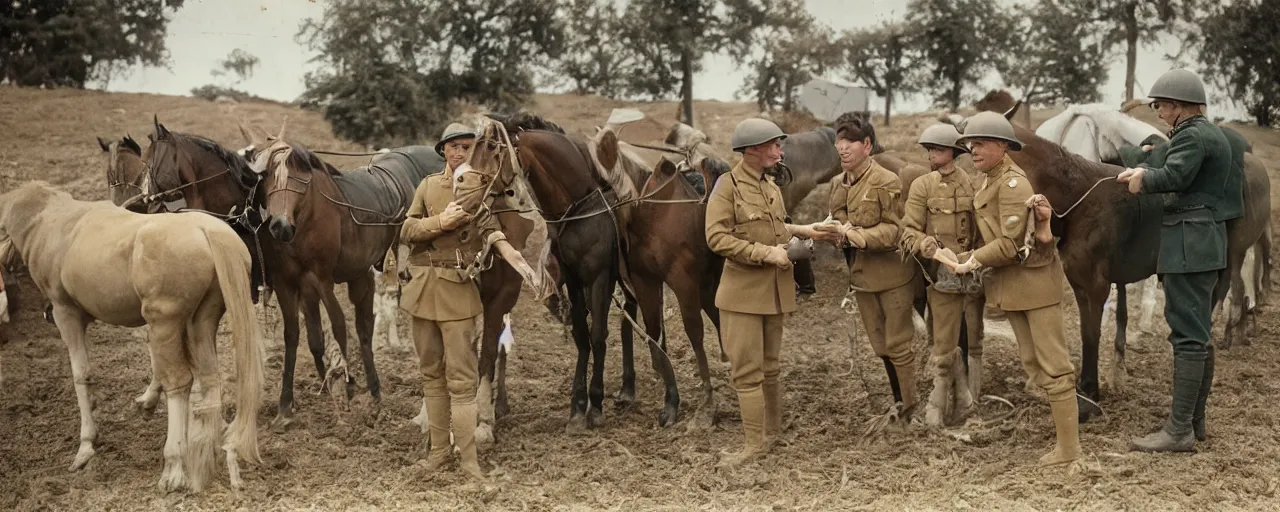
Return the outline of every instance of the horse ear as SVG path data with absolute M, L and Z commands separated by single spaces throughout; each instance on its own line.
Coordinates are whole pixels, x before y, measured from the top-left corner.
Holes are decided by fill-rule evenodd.
M 1014 114 L 1023 104 L 1023 100 L 1019 98 L 1015 103 L 1009 110 L 1003 113 L 1003 116 L 1008 120 L 1012 122 Z
M 597 144 L 597 156 L 600 164 L 606 169 L 613 169 L 617 163 L 619 150 L 617 135 L 612 131 L 606 131 L 601 137 L 600 141 Z
M 109 152 L 110 150 L 109 145 L 105 140 L 100 137 L 97 137 L 97 140 L 101 148 L 104 152 Z
M 247 145 L 254 145 L 255 141 L 248 131 L 242 123 L 238 122 L 237 124 L 239 132 Z
M 664 156 L 659 163 L 656 172 L 663 176 L 671 176 L 678 172 L 676 164 Z
M 158 116 L 153 117 L 153 125 L 155 136 L 155 140 L 164 140 L 168 138 L 170 134 L 169 130 L 165 126 L 158 122 Z
M 142 150 L 138 143 L 127 134 L 122 141 L 122 145 L 126 147 L 126 148 L 140 156 L 141 156 Z
M 277 135 L 275 139 L 283 141 L 284 140 L 285 130 L 287 126 L 288 117 L 287 116 L 283 119 L 281 127 Z

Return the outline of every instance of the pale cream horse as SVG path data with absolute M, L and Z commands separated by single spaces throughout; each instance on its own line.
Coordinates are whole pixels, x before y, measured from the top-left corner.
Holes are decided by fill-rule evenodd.
M 40 180 L 0 195 L 0 259 L 7 261 L 15 250 L 28 265 L 31 278 L 52 304 L 54 320 L 69 351 L 81 420 L 80 445 L 70 470 L 81 469 L 93 456 L 97 430 L 92 414 L 92 394 L 85 334 L 91 320 L 128 327 L 149 326 L 149 344 L 154 384 L 162 386 L 167 398 L 168 428 L 163 452 L 165 463 L 158 487 L 167 492 L 186 487 L 199 493 L 216 470 L 215 454 L 226 425 L 222 417 L 222 393 L 215 344 L 217 327 L 225 311 L 230 313 L 238 386 L 235 418 L 222 443 L 233 488 L 242 486 L 237 459 L 260 462 L 256 426 L 263 385 L 263 355 L 249 292 L 250 255 L 232 228 L 216 218 L 200 213 L 145 215 L 127 211 L 105 201 L 82 202 Z M 151 385 L 140 401 L 153 408 L 160 395 Z M 200 393 L 194 407 L 189 404 L 193 381 L 199 382 Z

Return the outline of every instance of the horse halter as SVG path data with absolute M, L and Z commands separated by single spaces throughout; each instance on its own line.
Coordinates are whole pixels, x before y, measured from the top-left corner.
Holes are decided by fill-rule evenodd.
M 266 163 L 262 171 L 258 172 L 259 175 L 277 173 L 274 187 L 270 187 L 267 191 L 268 197 L 278 192 L 291 192 L 303 197 L 308 192 L 312 179 L 304 179 L 293 175 L 292 169 L 288 164 L 288 159 L 293 150 L 290 146 L 281 142 L 273 145 L 265 150 L 265 153 L 257 158 L 265 158 Z M 290 186 L 295 181 L 301 184 L 302 189 L 296 189 Z

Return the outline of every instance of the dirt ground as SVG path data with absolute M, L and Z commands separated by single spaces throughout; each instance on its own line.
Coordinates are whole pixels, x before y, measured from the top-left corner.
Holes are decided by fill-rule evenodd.
M 707 329 L 719 423 L 710 429 L 688 429 L 698 388 L 693 355 L 674 311 L 667 312 L 670 349 L 685 401 L 680 422 L 668 429 L 656 426 L 662 393 L 644 350 L 638 351 L 638 405 L 618 413 L 607 399 L 605 426 L 583 434 L 565 434 L 574 349 L 561 326 L 550 321 L 542 307 L 524 300 L 513 313 L 516 344 L 509 366 L 511 414 L 497 425 L 498 445 L 480 457 L 494 476 L 489 484 L 470 483 L 455 468 L 433 477 L 414 464 L 425 456 L 425 438 L 409 421 L 416 413 L 422 392 L 413 354 L 380 344 L 376 354 L 385 392 L 380 414 L 373 416 L 365 393 L 349 405 L 317 392 L 319 383 L 308 355 L 298 358 L 296 423 L 282 435 L 265 428 L 275 411 L 282 357 L 276 313 L 269 309 L 267 391 L 260 426 L 265 465 L 247 468 L 243 492 L 229 490 L 224 469 L 203 495 L 157 491 L 165 432 L 164 406 L 150 419 L 136 415 L 132 401 L 148 384 L 148 357 L 138 331 L 95 324 L 88 332 L 99 429 L 98 453 L 84 471 L 67 471 L 78 442 L 78 414 L 67 355 L 54 327 L 41 319 L 42 297 L 28 278 L 20 281 L 24 306 L 11 325 L 10 341 L 0 349 L 4 378 L 0 396 L 0 508 L 23 510 L 385 510 L 695 510 L 1256 510 L 1280 508 L 1280 408 L 1264 398 L 1280 392 L 1277 306 L 1263 305 L 1253 344 L 1221 351 L 1208 419 L 1211 438 L 1197 454 L 1149 455 L 1127 452 L 1128 439 L 1158 426 L 1168 412 L 1171 358 L 1162 321 L 1155 335 L 1142 336 L 1133 323 L 1126 384 L 1105 383 L 1104 417 L 1080 426 L 1085 460 L 1076 473 L 1037 470 L 1034 462 L 1054 441 L 1047 405 L 1023 390 L 1024 377 L 1007 322 L 987 321 L 984 392 L 1008 399 L 1019 413 L 997 425 L 863 435 L 867 426 L 891 401 L 886 374 L 863 336 L 852 340 L 855 316 L 842 307 L 845 275 L 834 248 L 818 253 L 818 290 L 786 324 L 782 366 L 788 428 L 783 445 L 755 465 L 727 472 L 714 468 L 721 449 L 737 450 L 742 440 L 736 402 L 711 327 Z M 321 149 L 360 150 L 336 139 L 320 115 L 273 104 L 214 104 L 186 97 L 0 88 L 0 191 L 32 179 L 45 179 L 84 199 L 105 199 L 104 158 L 93 137 L 116 138 L 127 132 L 144 141 L 154 113 L 172 130 L 205 134 L 233 148 L 242 145 L 234 124 L 242 119 L 274 131 L 287 113 L 292 137 Z M 596 98 L 541 96 L 536 108 L 574 131 L 586 131 L 622 103 Z M 699 102 L 698 113 L 710 132 L 725 134 L 753 108 L 746 104 Z M 624 135 L 629 140 L 656 141 L 676 114 L 675 103 L 637 104 L 654 119 Z M 883 132 L 890 149 L 915 155 L 914 136 L 930 116 L 901 117 Z M 1243 131 L 1270 162 L 1280 162 L 1280 135 L 1247 126 Z M 620 368 L 615 311 L 608 355 L 607 394 L 618 391 Z M 916 339 L 921 392 L 927 394 L 925 338 Z M 1079 340 L 1075 302 L 1067 300 L 1068 339 Z M 977 412 L 982 418 L 1000 416 L 1007 407 L 988 401 Z M 223 350 L 223 375 L 233 375 L 229 350 Z M 1103 371 L 1110 367 L 1110 353 L 1104 348 Z

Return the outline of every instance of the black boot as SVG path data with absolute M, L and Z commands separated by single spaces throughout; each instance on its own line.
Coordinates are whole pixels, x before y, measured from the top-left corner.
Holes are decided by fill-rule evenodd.
M 1208 352 L 1207 357 L 1204 363 L 1204 373 L 1199 390 L 1198 398 L 1195 407 L 1192 418 L 1192 425 L 1195 437 L 1197 441 L 1206 441 L 1205 416 L 1207 401 L 1213 383 L 1215 355 L 1214 347 L 1211 345 L 1207 347 Z
M 1132 440 L 1134 450 L 1149 452 L 1194 451 L 1195 439 L 1191 423 L 1204 375 L 1205 365 L 1204 354 L 1179 354 L 1175 353 L 1171 415 L 1163 428 L 1146 436 Z

